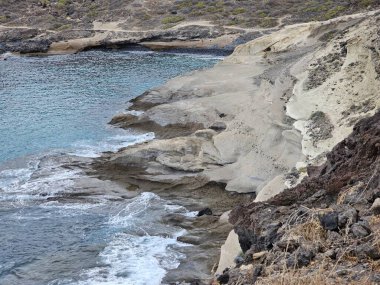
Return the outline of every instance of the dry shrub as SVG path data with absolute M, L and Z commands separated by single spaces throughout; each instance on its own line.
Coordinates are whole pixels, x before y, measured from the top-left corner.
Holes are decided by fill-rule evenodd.
M 259 278 L 255 284 L 260 285 L 316 285 L 329 285 L 333 284 L 338 285 L 349 285 L 347 284 L 356 285 L 373 285 L 373 282 L 367 279 L 363 279 L 358 281 L 348 281 L 339 277 L 331 277 L 329 274 L 330 272 L 323 269 L 315 272 L 311 272 L 305 269 L 306 270 L 291 270 L 284 273 L 280 273 L 276 275 L 272 275 L 265 277 Z
M 324 214 L 333 211 L 333 210 L 329 208 L 325 209 L 310 209 L 305 207 L 306 210 L 304 214 L 300 216 L 296 214 L 292 214 L 287 222 L 286 227 L 285 233 L 284 237 L 289 240 L 292 239 L 301 239 L 317 244 L 323 245 L 326 239 L 326 232 L 320 224 L 319 217 Z
M 326 232 L 321 225 L 318 219 L 316 219 L 313 216 L 310 220 L 304 223 L 300 224 L 296 226 L 291 230 L 292 234 L 303 237 L 304 239 L 308 241 L 312 241 L 315 243 L 322 243 L 326 238 Z

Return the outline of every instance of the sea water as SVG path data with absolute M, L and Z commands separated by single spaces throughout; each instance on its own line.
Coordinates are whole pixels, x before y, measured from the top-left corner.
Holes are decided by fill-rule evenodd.
M 99 191 L 78 199 L 66 198 L 78 191 L 78 182 L 83 180 L 81 188 L 91 192 L 91 186 L 86 186 L 85 174 L 81 167 L 105 151 L 115 151 L 122 147 L 154 138 L 152 133 L 141 133 L 115 128 L 107 124 L 114 114 L 124 110 L 128 101 L 150 88 L 163 84 L 166 80 L 193 70 L 209 67 L 221 59 L 215 56 L 132 51 L 90 51 L 77 54 L 43 57 L 12 57 L 0 62 L 0 285 L 113 284 L 160 284 L 167 271 L 176 268 L 184 257 L 177 249 L 188 245 L 177 242 L 177 237 L 184 233 L 183 229 L 166 225 L 160 221 L 166 214 L 175 213 L 191 216 L 188 210 L 149 192 L 123 199 L 116 198 L 106 191 Z

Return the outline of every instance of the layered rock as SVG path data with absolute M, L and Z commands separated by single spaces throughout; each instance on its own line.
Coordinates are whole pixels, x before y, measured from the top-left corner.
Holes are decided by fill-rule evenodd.
M 372 114 L 378 108 L 380 100 L 374 91 L 380 84 L 376 69 L 378 58 L 377 16 L 364 21 L 362 15 L 330 21 L 289 26 L 279 32 L 275 32 L 238 47 L 234 53 L 212 69 L 193 73 L 170 81 L 164 86 L 151 90 L 133 100 L 128 112 L 115 117 L 112 122 L 122 127 L 155 132 L 158 139 L 120 152 L 112 158 L 111 163 L 126 168 L 138 161 L 146 171 L 139 178 L 154 181 L 185 180 L 190 184 L 214 182 L 226 184 L 226 190 L 243 193 L 256 192 L 259 200 L 265 199 L 289 186 L 305 174 L 303 165 L 315 161 L 352 131 L 353 121 Z M 339 50 L 337 67 L 323 75 L 324 79 L 315 79 L 315 62 L 330 56 L 333 63 Z M 353 58 L 357 67 L 360 78 L 352 77 Z M 324 37 L 333 31 L 336 37 L 328 43 L 324 42 Z M 310 83 L 319 85 L 310 89 Z M 338 87 L 331 89 L 333 84 Z
M 241 249 L 245 252 L 246 264 L 221 276 L 233 280 L 237 276 L 257 278 L 261 275 L 269 275 L 266 261 L 276 262 L 275 273 L 283 266 L 294 267 L 305 266 L 322 255 L 337 256 L 335 251 L 317 252 L 311 240 L 316 239 L 334 248 L 330 241 L 360 236 L 366 237 L 376 230 L 359 218 L 363 217 L 368 220 L 369 215 L 355 212 L 351 202 L 336 203 L 340 192 L 355 197 L 355 191 L 362 192 L 370 180 L 367 176 L 373 169 L 375 162 L 370 159 L 370 153 L 359 153 L 368 159 L 369 165 L 350 160 L 346 166 L 342 158 L 359 159 L 356 149 L 368 143 L 359 138 L 367 139 L 376 151 L 376 144 L 371 138 L 370 125 L 377 122 L 378 116 L 357 126 L 353 136 L 355 142 L 344 141 L 329 155 L 323 171 L 318 166 L 326 160 L 325 154 L 352 131 L 355 122 L 374 114 L 379 107 L 379 17 L 376 11 L 323 22 L 314 22 L 289 26 L 238 47 L 232 55 L 211 69 L 194 72 L 171 80 L 163 86 L 152 89 L 131 101 L 127 111 L 113 118 L 112 123 L 120 127 L 155 133 L 156 139 L 120 150 L 115 154 L 106 155 L 98 162 L 97 169 L 109 179 L 119 179 L 140 190 L 208 198 L 210 189 L 225 189 L 233 193 L 255 193 L 257 202 L 236 208 L 231 217 L 240 240 Z M 237 243 L 227 243 L 224 249 L 229 260 L 226 264 L 233 267 L 231 253 L 236 256 Z M 219 214 L 230 209 L 232 203 L 221 205 L 216 202 Z M 348 236 L 344 236 L 339 229 L 349 224 Z M 288 223 L 296 225 L 295 232 L 286 232 Z M 311 176 L 296 188 L 292 188 L 307 175 Z M 208 225 L 217 228 L 216 220 Z M 230 227 L 224 227 L 226 238 Z M 241 258 L 234 258 L 233 262 L 242 262 Z M 188 237 L 195 244 L 199 239 Z M 326 214 L 322 224 L 318 219 Z M 374 202 L 373 212 L 379 207 Z M 218 273 L 223 272 L 225 268 L 218 268 Z M 239 200 L 252 198 L 241 196 Z M 268 203 L 259 202 L 270 199 Z M 277 256 L 281 252 L 284 258 Z

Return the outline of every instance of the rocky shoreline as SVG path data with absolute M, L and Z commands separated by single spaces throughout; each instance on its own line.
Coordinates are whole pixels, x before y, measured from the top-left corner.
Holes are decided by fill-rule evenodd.
M 138 30 L 130 30 L 118 28 L 118 24 L 108 25 L 100 23 L 94 23 L 94 27 L 90 29 L 83 29 L 64 31 L 51 31 L 37 28 L 22 26 L 0 26 L 0 53 L 9 52 L 22 54 L 49 55 L 74 53 L 95 48 L 100 48 L 117 49 L 137 46 L 158 51 L 175 49 L 182 50 L 192 50 L 197 51 L 202 50 L 212 52 L 231 53 L 236 46 L 270 32 L 275 29 L 268 29 L 253 31 L 241 28 L 235 28 L 223 27 L 212 25 L 205 25 L 201 23 L 189 23 L 185 25 L 168 29 Z
M 272 223 L 260 222 L 260 215 L 265 213 L 266 209 L 287 207 L 304 199 L 297 189 L 301 189 L 306 182 L 292 189 L 308 174 L 313 179 L 310 171 L 325 161 L 326 154 L 338 143 L 350 134 L 356 122 L 374 114 L 380 105 L 379 88 L 379 17 L 377 11 L 328 21 L 293 25 L 254 40 L 236 48 L 233 54 L 212 69 L 195 72 L 182 77 L 173 79 L 163 86 L 148 91 L 130 102 L 127 112 L 114 117 L 111 123 L 124 128 L 156 132 L 156 140 L 130 147 L 104 157 L 95 168 L 108 179 L 123 180 L 124 185 L 155 191 L 164 195 L 180 195 L 185 192 L 211 202 L 210 208 L 217 206 L 220 200 L 210 193 L 210 185 L 228 193 L 241 193 L 239 199 L 249 204 L 235 208 L 230 219 L 239 238 L 241 248 L 245 255 L 222 262 L 223 266 L 232 267 L 229 273 L 219 275 L 217 282 L 224 284 L 250 284 L 254 281 L 243 276 L 258 276 L 267 265 L 253 266 L 250 256 L 255 260 L 266 260 L 263 251 L 271 252 L 271 248 L 258 248 L 262 241 L 255 231 L 244 230 L 244 226 L 251 221 L 243 213 L 252 213 L 250 208 L 260 208 L 253 226 L 265 228 L 280 219 L 287 217 L 276 210 L 280 217 L 268 216 Z M 270 204 L 283 196 L 289 197 L 287 205 Z M 217 209 L 218 215 L 236 205 L 235 201 Z M 225 246 L 222 259 L 227 257 L 229 249 L 237 247 L 233 242 Z M 335 202 L 330 200 L 330 204 L 323 208 L 340 212 L 333 206 Z M 207 278 L 194 278 L 198 283 L 207 282 Z M 216 269 L 210 262 L 208 270 Z M 228 233 L 228 228 L 224 228 L 224 238 Z M 367 167 L 373 168 L 376 161 Z M 267 235 L 272 231 L 263 230 Z M 259 202 L 269 200 L 268 204 Z M 225 269 L 219 268 L 219 274 Z M 378 153 L 371 153 L 375 158 Z M 289 251 L 289 258 L 294 258 Z M 275 273 L 272 278 L 279 278 Z M 278 232 L 279 227 L 272 230 Z M 207 237 L 213 239 L 212 234 Z
M 215 284 L 284 284 L 281 280 L 306 273 L 313 279 L 326 265 L 334 268 L 325 280 L 314 278 L 325 284 L 332 282 L 360 282 L 364 274 L 369 276 L 368 282 L 379 282 L 373 268 L 378 268 L 378 257 L 369 255 L 376 252 L 378 244 L 378 217 L 376 205 L 379 183 L 378 161 L 379 151 L 378 133 L 380 98 L 380 18 L 378 10 L 324 21 L 281 26 L 258 32 L 206 25 L 187 25 L 159 31 L 129 31 L 99 24 L 94 29 L 56 34 L 24 27 L 15 28 L 1 27 L 0 40 L 4 51 L 51 54 L 76 52 L 93 47 L 115 47 L 136 44 L 154 49 L 183 48 L 234 50 L 233 54 L 210 70 L 197 71 L 171 80 L 164 85 L 148 91 L 131 101 L 127 111 L 114 117 L 111 123 L 119 127 L 155 133 L 156 139 L 110 153 L 95 161 L 88 173 L 102 180 L 114 181 L 131 191 L 151 191 L 194 210 L 211 209 L 211 215 L 204 215 L 191 221 L 175 216 L 169 217 L 167 222 L 188 229 L 188 235 L 180 238 L 195 246 L 185 252 L 188 257 L 179 268 L 168 273 L 166 282 L 185 281 L 192 284 L 208 284 L 216 271 Z M 217 269 L 220 248 L 228 235 L 220 262 Z

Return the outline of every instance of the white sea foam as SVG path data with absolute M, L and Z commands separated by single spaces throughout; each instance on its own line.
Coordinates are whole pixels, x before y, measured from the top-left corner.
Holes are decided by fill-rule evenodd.
M 8 169 L 7 169 L 0 171 L 0 189 L 4 192 L 12 192 L 18 189 L 19 186 L 28 181 L 31 177 L 33 173 L 37 168 L 39 162 L 35 160 L 31 160 L 24 168 Z
M 122 135 L 118 135 L 110 137 L 104 140 L 97 143 L 90 141 L 81 141 L 77 142 L 72 146 L 76 149 L 68 154 L 73 155 L 84 157 L 95 158 L 101 156 L 102 152 L 110 151 L 115 152 L 121 148 L 129 146 L 146 141 L 154 139 L 154 133 L 145 133 L 147 134 L 135 135 L 128 134 Z
M 173 213 L 177 213 L 185 216 L 190 218 L 195 217 L 197 216 L 198 212 L 199 211 L 190 211 L 184 207 L 179 205 L 165 205 L 164 207 L 166 211 Z
M 118 233 L 100 254 L 100 256 L 103 266 L 94 268 L 84 273 L 86 280 L 73 284 L 84 285 L 95 285 L 99 284 L 106 285 L 159 285 L 168 270 L 177 268 L 179 264 L 179 259 L 185 257 L 171 248 L 171 246 L 178 245 L 176 238 L 170 238 L 146 235 L 142 236 L 136 236 L 125 233 Z
M 176 248 L 187 245 L 177 241 L 177 238 L 187 232 L 181 228 L 166 234 L 148 234 L 152 226 L 159 227 L 166 227 L 158 222 L 162 215 L 171 209 L 176 210 L 183 207 L 174 205 L 166 205 L 166 201 L 154 194 L 146 192 L 133 199 L 125 206 L 109 218 L 108 224 L 111 228 L 120 230 L 113 235 L 104 250 L 99 254 L 100 260 L 100 266 L 85 271 L 81 276 L 82 281 L 69 283 L 75 285 L 157 285 L 161 283 L 167 271 L 178 267 L 181 259 L 185 257 L 182 253 L 178 252 Z M 152 213 L 153 216 L 151 221 L 147 221 L 141 218 L 148 213 Z M 159 214 L 154 210 L 159 207 L 164 210 Z

